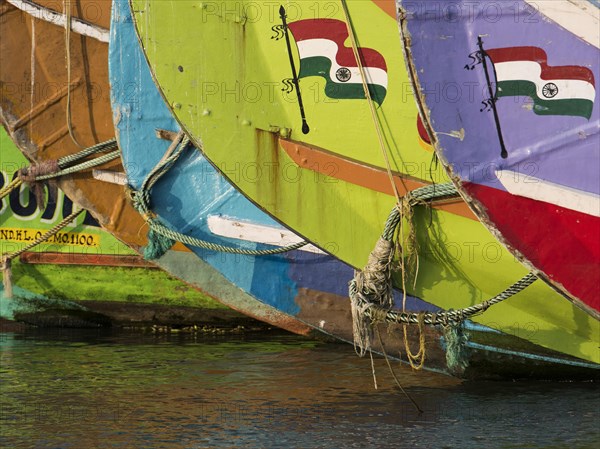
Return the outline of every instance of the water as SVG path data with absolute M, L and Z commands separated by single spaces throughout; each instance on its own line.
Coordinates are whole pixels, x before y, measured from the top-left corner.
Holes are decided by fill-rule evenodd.
M 357 358 L 350 346 L 318 342 L 284 334 L 225 336 L 156 335 L 103 331 L 30 331 L 0 334 L 0 448 L 208 448 L 219 447 L 284 448 L 592 448 L 600 441 L 599 420 L 600 388 L 592 383 L 460 382 L 449 377 L 397 367 L 401 382 L 425 411 L 419 416 L 408 400 L 397 391 L 382 359 L 375 360 L 379 390 L 374 390 L 369 360 Z

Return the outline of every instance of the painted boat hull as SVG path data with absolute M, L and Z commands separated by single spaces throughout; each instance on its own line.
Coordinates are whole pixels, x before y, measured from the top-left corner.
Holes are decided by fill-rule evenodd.
M 0 70 L 3 93 L 1 107 L 3 125 L 28 160 L 38 162 L 76 153 L 81 149 L 70 136 L 66 119 L 67 94 L 70 90 L 72 128 L 75 137 L 81 145 L 92 145 L 114 137 L 108 85 L 108 40 L 111 2 L 79 2 L 73 6 L 73 16 L 84 21 L 83 34 L 73 31 L 70 48 L 71 88 L 67 86 L 65 29 L 50 22 L 57 16 L 64 18 L 60 11 L 51 10 L 57 3 L 42 0 L 30 14 L 14 6 L 29 7 L 21 2 L 3 3 L 0 50 L 3 60 Z M 79 206 L 89 211 L 105 230 L 109 231 L 117 238 L 136 250 L 146 244 L 147 227 L 141 217 L 129 203 L 121 185 L 95 179 L 90 170 L 65 177 L 58 182 L 59 187 Z M 311 330 L 301 322 L 283 314 L 277 310 L 257 302 L 227 281 L 220 273 L 191 255 L 183 245 L 177 245 L 171 252 L 189 254 L 176 256 L 169 273 L 189 281 L 196 286 L 201 286 L 206 294 L 235 309 L 240 309 L 260 320 L 297 333 L 307 333 Z M 97 167 L 107 173 L 122 174 L 123 170 L 120 160 Z M 23 58 L 24 49 L 29 49 L 30 58 Z M 168 264 L 170 254 L 162 260 Z M 38 14 L 40 18 L 34 18 L 31 14 Z
M 423 2 L 406 2 L 405 19 L 402 24 L 405 34 L 410 37 L 409 64 L 415 68 L 418 97 L 433 131 L 436 150 L 480 218 L 517 257 L 570 297 L 577 304 L 598 318 L 600 306 L 600 114 L 598 105 L 599 77 L 598 69 L 600 16 L 598 6 L 588 2 L 545 2 L 541 5 L 526 0 L 502 5 L 491 2 L 481 2 L 468 13 L 451 20 L 443 19 L 449 13 L 440 7 L 436 13 Z M 453 97 L 438 98 L 429 90 L 436 85 L 454 86 Z M 451 137 L 448 130 L 461 128 L 462 139 Z M 452 5 L 457 10 L 466 11 L 466 1 Z M 470 94 L 464 89 L 471 85 Z M 439 71 L 440 64 L 447 70 Z
M 22 254 L 12 261 L 12 276 L 13 292 L 20 300 L 8 300 L 0 286 L 0 319 L 22 322 L 45 327 L 163 326 L 188 327 L 217 326 L 224 329 L 237 327 L 256 328 L 260 326 L 258 322 L 229 309 L 192 287 L 169 276 L 111 235 L 101 229 L 96 221 L 88 212 L 84 213 L 51 239 Z M 53 196 L 45 193 L 48 202 L 41 208 L 36 197 L 24 184 L 0 201 L 0 255 L 4 256 L 19 250 L 55 226 L 74 211 L 74 203 L 58 189 Z M 29 165 L 3 128 L 0 130 L 0 189 L 16 178 L 16 171 Z
M 365 98 L 338 98 L 328 87 L 326 77 L 311 65 L 304 74 L 300 53 L 310 56 L 299 43 L 339 25 L 345 19 L 341 10 L 330 11 L 329 17 L 338 22 L 320 22 L 303 35 L 297 30 L 303 20 L 314 20 L 314 11 L 300 5 L 290 20 L 294 43 L 288 55 L 281 20 L 277 14 L 248 15 L 250 2 L 233 2 L 229 5 L 241 12 L 237 15 L 226 13 L 214 5 L 197 5 L 185 2 L 133 1 L 134 23 L 156 82 L 175 117 L 215 167 L 244 194 L 286 226 L 355 268 L 363 267 L 394 203 L 391 183 L 384 187 L 387 174 Z M 416 208 L 414 221 L 418 232 L 419 272 L 415 287 L 409 286 L 406 291 L 444 309 L 467 307 L 490 298 L 526 274 L 526 269 L 498 242 L 461 201 L 432 208 Z M 382 124 L 394 182 L 402 193 L 432 181 L 442 182 L 448 178 L 431 163 L 432 154 L 424 150 L 417 129 L 417 109 L 412 96 L 401 95 L 410 83 L 402 57 L 402 48 L 393 6 L 385 2 L 352 2 L 349 8 L 361 45 L 383 56 L 387 67 L 387 89 L 385 99 L 377 104 L 376 114 Z M 518 295 L 475 318 L 477 322 L 552 349 L 598 363 L 597 347 L 600 339 L 597 320 L 542 282 L 537 282 Z M 289 86 L 290 60 L 299 68 L 300 86 L 290 91 L 275 89 L 273 96 L 243 94 L 244 89 L 265 85 Z M 322 93 L 318 100 L 304 98 L 303 108 L 311 130 L 304 134 L 297 91 Z M 330 38 L 338 41 L 340 53 L 348 54 L 342 30 Z M 532 326 L 537 330 L 531 336 L 522 330 Z M 398 273 L 395 285 L 402 285 Z M 369 57 L 376 66 L 378 57 Z M 264 168 L 273 168 L 272 177 Z

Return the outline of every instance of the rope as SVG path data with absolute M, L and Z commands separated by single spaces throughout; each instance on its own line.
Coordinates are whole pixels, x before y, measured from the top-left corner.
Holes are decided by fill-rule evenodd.
M 65 40 L 66 58 L 67 80 L 67 94 L 66 117 L 67 125 L 69 134 L 72 140 L 79 148 L 83 148 L 75 136 L 72 125 L 71 116 L 71 55 L 70 51 L 71 19 L 71 0 L 64 0 L 63 7 L 65 11 Z
M 391 309 L 393 303 L 392 272 L 391 267 L 394 255 L 394 241 L 397 229 L 402 217 L 402 208 L 394 207 L 387 220 L 382 234 L 362 271 L 355 272 L 355 276 L 350 285 L 350 294 L 353 325 L 354 347 L 359 356 L 364 356 L 371 346 L 371 327 L 375 316 L 368 316 L 367 313 L 373 304 L 381 305 L 383 311 Z M 420 204 L 430 201 L 456 196 L 458 192 L 452 183 L 438 185 L 428 185 L 409 192 L 400 201 L 408 206 Z M 382 322 L 384 317 L 382 313 Z
M 11 261 L 16 257 L 50 238 L 56 234 L 81 214 L 85 209 L 81 209 L 72 213 L 51 229 L 40 237 L 24 247 L 8 255 L 4 255 L 2 258 L 2 264 L 1 268 L 3 272 L 3 281 L 6 298 L 12 298 L 12 280 Z
M 396 384 L 401 391 L 411 402 L 416 409 L 419 414 L 423 414 L 423 411 L 418 404 L 407 391 L 403 388 L 398 379 L 389 360 L 380 332 L 378 328 L 376 328 L 378 337 L 379 343 L 387 365 L 390 372 Z
M 61 168 L 65 168 L 71 164 L 91 155 L 96 153 L 105 151 L 110 149 L 117 148 L 117 143 L 115 138 L 113 138 L 86 148 L 76 153 L 65 156 L 58 159 L 58 164 Z
M 504 301 L 522 291 L 538 279 L 534 273 L 529 273 L 497 295 L 489 299 L 478 304 L 461 309 L 444 311 L 437 313 L 425 312 L 413 313 L 391 310 L 386 309 L 371 302 L 362 294 L 357 291 L 354 281 L 351 281 L 350 292 L 350 296 L 355 298 L 359 306 L 363 308 L 363 314 L 371 320 L 375 320 L 382 319 L 386 322 L 396 324 L 418 324 L 421 316 L 424 324 L 446 326 L 460 323 L 467 319 L 471 318 L 484 312 L 490 307 Z
M 357 39 L 352 26 L 349 12 L 346 0 L 341 0 L 342 7 L 345 15 L 345 21 L 350 39 L 351 39 L 352 48 L 360 73 L 362 79 L 362 83 L 366 98 L 368 102 L 372 118 L 378 138 L 380 148 L 386 164 L 387 173 L 397 202 L 399 202 L 401 198 L 393 177 L 391 166 L 386 146 L 384 140 L 381 124 L 379 120 L 367 82 L 366 74 L 358 48 Z
M 403 324 L 404 342 L 408 360 L 413 368 L 420 369 L 425 362 L 425 348 L 424 325 L 443 326 L 446 337 L 447 349 L 446 353 L 449 369 L 456 371 L 463 371 L 468 363 L 464 346 L 466 335 L 459 328 L 465 320 L 486 311 L 490 307 L 511 297 L 528 287 L 538 278 L 531 272 L 497 295 L 481 303 L 461 309 L 444 311 L 439 313 L 421 312 L 405 312 L 406 292 L 404 274 L 404 251 L 401 245 L 401 267 L 403 275 L 403 311 L 393 310 L 392 261 L 394 256 L 396 232 L 403 218 L 411 218 L 413 206 L 458 195 L 453 183 L 439 185 L 431 185 L 414 190 L 406 194 L 400 201 L 400 207 L 396 206 L 389 215 L 382 233 L 363 270 L 355 272 L 355 276 L 349 285 L 353 322 L 354 344 L 357 354 L 362 357 L 370 350 L 372 329 L 376 323 Z M 419 349 L 417 353 L 410 352 L 406 325 L 419 325 Z
M 309 242 L 303 241 L 287 246 L 264 250 L 250 250 L 237 247 L 233 247 L 216 244 L 192 237 L 167 228 L 156 219 L 151 219 L 148 223 L 152 230 L 160 234 L 173 240 L 179 241 L 185 244 L 211 250 L 234 254 L 257 256 L 262 256 L 279 254 L 298 249 L 306 245 Z
M 117 150 L 95 159 L 70 167 L 68 166 L 74 162 L 78 161 L 96 153 L 105 151 L 117 147 L 116 139 L 109 140 L 84 149 L 76 153 L 62 157 L 57 160 L 49 160 L 40 162 L 29 166 L 18 171 L 17 177 L 0 190 L 0 200 L 6 197 L 14 190 L 20 187 L 24 181 L 31 187 L 35 182 L 58 177 L 77 172 L 103 164 L 119 157 L 119 151 Z
M 151 209 L 151 189 L 158 181 L 175 163 L 188 146 L 191 140 L 181 130 L 171 144 L 163 157 L 143 181 L 139 190 L 129 189 L 129 195 L 135 208 L 142 216 L 147 223 L 150 229 L 148 236 L 149 243 L 144 250 L 144 258 L 149 259 L 154 259 L 161 256 L 177 241 L 187 245 L 220 252 L 254 256 L 262 256 L 279 254 L 294 250 L 305 246 L 308 242 L 304 241 L 284 247 L 262 250 L 251 250 L 217 244 L 196 238 L 170 229 L 163 224 Z
M 401 262 L 402 304 L 402 312 L 406 311 L 407 290 L 406 267 L 414 267 L 413 288 L 416 284 L 419 267 L 418 249 L 416 231 L 412 223 L 414 206 L 427 203 L 432 200 L 453 197 L 459 195 L 453 183 L 439 185 L 435 184 L 415 190 L 404 196 L 398 204 L 394 211 L 397 215 L 390 225 L 397 228 L 396 219 L 400 226 L 399 235 L 406 235 L 404 229 L 405 222 L 409 223 L 409 230 L 405 245 L 396 244 L 400 253 L 399 258 Z M 423 368 L 426 356 L 425 339 L 423 329 L 423 323 L 419 320 L 419 347 L 417 352 L 412 352 L 408 339 L 408 333 L 406 324 L 402 325 L 404 345 L 408 362 L 413 369 L 418 370 Z M 395 235 L 394 228 L 391 228 L 391 234 L 386 234 L 392 241 Z
M 1 189 L 0 190 L 0 200 L 9 195 L 12 191 L 13 190 L 17 188 L 21 185 L 23 181 L 18 177 L 14 179 L 7 185 Z
M 407 326 L 404 323 L 402 327 L 403 331 L 403 341 L 408 361 L 412 369 L 417 370 L 421 370 L 424 365 L 426 356 L 424 325 L 424 314 L 419 312 L 418 317 L 419 345 L 419 349 L 417 353 L 413 353 L 409 346 Z M 405 310 L 405 304 L 403 301 L 403 313 Z
M 71 167 L 52 173 L 36 177 L 34 181 L 39 181 L 63 176 L 74 173 L 86 170 L 87 169 L 98 166 L 118 158 L 120 155 L 120 150 L 116 150 L 99 157 Z

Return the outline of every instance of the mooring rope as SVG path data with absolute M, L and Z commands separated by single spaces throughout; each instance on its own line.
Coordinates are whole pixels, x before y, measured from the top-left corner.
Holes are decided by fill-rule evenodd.
M 467 319 L 484 312 L 490 307 L 511 297 L 525 289 L 538 278 L 531 272 L 497 295 L 481 303 L 461 309 L 444 311 L 439 313 L 423 312 L 410 312 L 393 310 L 392 261 L 394 256 L 396 232 L 399 225 L 406 215 L 406 208 L 394 207 L 388 217 L 382 235 L 370 255 L 367 264 L 363 270 L 355 272 L 355 278 L 349 283 L 349 294 L 351 301 L 355 350 L 360 356 L 364 356 L 371 346 L 371 333 L 376 324 L 384 322 L 392 324 L 419 325 L 420 336 L 419 340 L 420 348 L 415 355 L 408 349 L 408 338 L 404 327 L 405 346 L 409 363 L 416 368 L 422 367 L 425 359 L 425 343 L 422 325 L 443 326 L 447 342 L 447 361 L 451 369 L 464 369 L 467 363 L 461 355 L 466 355 L 459 342 L 466 338 L 461 329 L 462 323 Z M 419 204 L 425 204 L 457 195 L 456 187 L 451 183 L 426 186 L 412 191 L 402 198 L 402 204 L 411 208 Z M 401 269 L 404 270 L 405 261 L 401 260 Z M 450 341 L 453 337 L 458 341 Z
M 187 245 L 219 252 L 255 256 L 263 256 L 279 254 L 298 249 L 308 244 L 309 242 L 303 241 L 287 246 L 262 250 L 253 250 L 217 244 L 193 237 L 173 230 L 164 225 L 151 209 L 151 190 L 158 180 L 168 172 L 190 144 L 190 139 L 180 130 L 163 157 L 145 178 L 139 190 L 129 188 L 128 192 L 133 205 L 142 216 L 149 226 L 148 238 L 149 242 L 144 249 L 144 258 L 151 260 L 160 257 L 177 241 Z
M 24 181 L 31 187 L 36 182 L 59 177 L 78 172 L 101 165 L 117 158 L 121 155 L 118 149 L 107 154 L 73 166 L 69 165 L 93 154 L 106 151 L 117 147 L 116 139 L 109 140 L 84 149 L 76 153 L 62 157 L 56 160 L 48 160 L 35 163 L 18 171 L 16 178 L 0 190 L 0 200 L 7 196 L 14 190 L 20 187 Z
M 19 187 L 22 183 L 23 182 L 21 178 L 17 177 L 16 178 L 11 181 L 11 182 L 1 189 L 0 190 L 0 200 L 7 196 L 8 195 L 15 189 Z
M 120 152 L 118 149 L 107 154 L 73 166 L 55 172 L 42 175 L 36 177 L 34 181 L 39 181 L 63 176 L 74 173 L 80 172 L 85 170 L 91 168 L 104 164 L 120 157 Z
M 355 298 L 358 304 L 363 307 L 363 315 L 372 320 L 396 324 L 419 324 L 419 320 L 421 315 L 424 324 L 446 326 L 460 323 L 467 319 L 471 318 L 484 312 L 490 307 L 506 300 L 522 291 L 538 279 L 534 273 L 529 273 L 503 291 L 491 298 L 478 304 L 464 308 L 455 310 L 449 310 L 437 313 L 429 312 L 405 312 L 386 309 L 370 301 L 362 294 L 357 292 L 356 288 L 351 286 L 350 295 Z
M 3 272 L 3 276 L 4 294 L 5 298 L 12 298 L 12 276 L 11 263 L 13 259 L 32 248 L 46 241 L 56 234 L 81 214 L 85 209 L 81 209 L 72 213 L 51 229 L 29 244 L 22 248 L 10 254 L 2 256 L 2 265 L 0 268 Z

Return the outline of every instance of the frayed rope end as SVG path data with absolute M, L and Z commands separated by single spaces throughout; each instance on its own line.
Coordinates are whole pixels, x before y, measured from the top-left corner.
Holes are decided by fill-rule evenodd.
M 165 254 L 176 242 L 170 238 L 158 233 L 151 229 L 150 229 L 148 233 L 148 243 L 144 249 L 144 259 L 149 260 L 154 260 L 159 258 Z
M 468 335 L 464 330 L 463 323 L 446 326 L 444 329 L 444 336 L 446 343 L 446 361 L 449 371 L 455 374 L 462 374 L 469 365 L 469 352 L 467 347 Z

